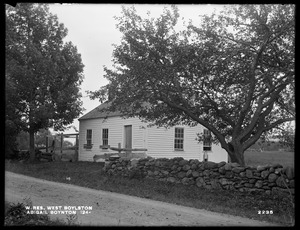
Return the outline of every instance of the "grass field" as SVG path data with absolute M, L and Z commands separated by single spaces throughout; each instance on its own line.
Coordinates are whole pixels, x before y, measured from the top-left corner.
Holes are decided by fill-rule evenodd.
M 254 166 L 268 164 L 273 164 L 278 163 L 282 165 L 283 166 L 290 166 L 294 167 L 294 152 L 271 151 L 256 152 L 254 151 L 245 151 L 244 156 L 246 165 L 252 165 Z
M 103 164 L 92 162 L 40 162 L 34 163 L 6 161 L 5 170 L 52 181 L 74 184 L 79 186 L 125 194 L 167 202 L 216 212 L 234 215 L 277 223 L 288 226 L 294 223 L 294 212 L 293 203 L 288 196 L 283 196 L 275 195 L 269 196 L 262 194 L 251 194 L 222 190 L 208 190 L 194 186 L 188 186 L 180 184 L 175 184 L 151 180 L 146 178 L 141 178 L 134 174 L 130 177 L 109 176 L 102 171 Z M 258 210 L 273 210 L 273 215 L 259 215 Z M 70 176 L 70 181 L 65 179 Z

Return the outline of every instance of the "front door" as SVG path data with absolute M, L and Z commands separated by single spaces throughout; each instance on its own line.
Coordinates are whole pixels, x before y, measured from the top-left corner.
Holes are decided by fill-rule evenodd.
M 127 148 L 131 149 L 132 147 L 132 125 L 126 125 L 125 128 L 125 148 Z

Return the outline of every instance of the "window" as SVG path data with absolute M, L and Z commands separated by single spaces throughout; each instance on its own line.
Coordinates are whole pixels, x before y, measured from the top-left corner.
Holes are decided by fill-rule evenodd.
M 184 137 L 184 128 L 175 128 L 175 136 L 174 145 L 174 149 L 178 151 L 183 151 Z
M 89 149 L 93 148 L 92 147 L 92 130 L 90 129 L 88 129 L 86 135 L 86 145 L 85 143 L 84 148 Z
M 203 150 L 206 151 L 211 151 L 212 149 L 211 135 L 211 131 L 207 130 L 209 129 L 204 129 L 203 131 L 204 135 L 203 146 Z
M 102 144 L 103 146 L 107 146 L 108 144 L 108 129 L 102 129 Z

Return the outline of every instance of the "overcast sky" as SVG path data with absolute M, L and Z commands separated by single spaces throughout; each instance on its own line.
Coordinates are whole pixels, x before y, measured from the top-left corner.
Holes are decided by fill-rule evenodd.
M 102 76 L 104 75 L 103 66 L 112 67 L 112 56 L 113 48 L 112 44 L 120 44 L 122 35 L 116 27 L 116 20 L 112 17 L 117 16 L 121 16 L 121 4 L 49 4 L 50 8 L 50 12 L 58 16 L 58 21 L 63 24 L 68 30 L 68 34 L 64 41 L 71 41 L 77 47 L 78 51 L 81 55 L 84 66 L 84 79 L 81 87 L 83 106 L 86 110 L 82 113 L 85 114 L 101 104 L 98 100 L 90 100 L 85 91 L 88 90 L 96 90 L 109 82 Z M 178 5 L 180 18 L 184 17 L 184 19 L 187 23 L 191 18 L 196 23 L 199 14 L 211 14 L 215 9 L 219 10 L 224 6 L 220 5 L 194 4 L 188 5 Z M 146 12 L 150 11 L 152 17 L 157 17 L 163 12 L 163 8 L 169 5 L 157 4 L 134 4 L 138 14 L 142 16 L 146 16 Z M 79 122 L 75 118 L 73 125 L 79 130 Z M 74 133 L 73 129 L 65 131 L 65 133 Z M 132 5 L 124 5 L 129 7 Z

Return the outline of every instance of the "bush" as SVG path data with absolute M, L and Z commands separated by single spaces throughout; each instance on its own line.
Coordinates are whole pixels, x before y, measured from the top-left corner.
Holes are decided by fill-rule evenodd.
M 21 203 L 16 203 L 18 204 L 6 204 L 5 217 L 4 221 L 4 225 L 8 226 L 12 226 L 19 225 L 17 226 L 30 225 L 65 225 L 65 223 L 61 221 L 57 220 L 58 221 L 51 221 L 49 217 L 50 216 L 39 214 L 27 214 L 27 211 L 25 207 L 25 204 Z

